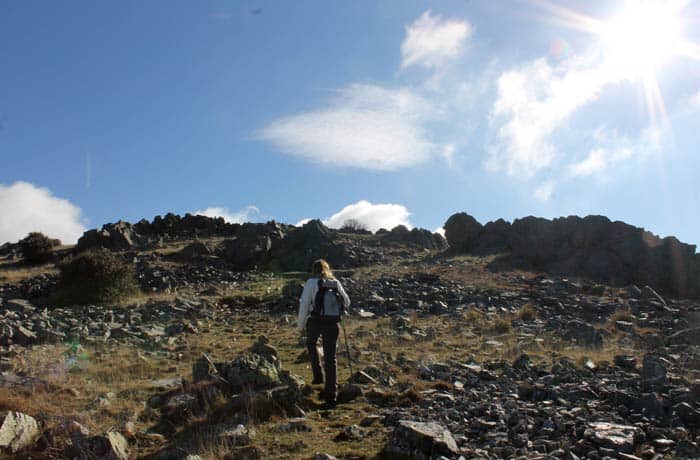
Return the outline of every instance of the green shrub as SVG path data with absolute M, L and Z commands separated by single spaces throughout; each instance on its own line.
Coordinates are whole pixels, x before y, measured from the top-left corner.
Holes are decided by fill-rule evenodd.
M 52 239 L 39 232 L 31 232 L 23 239 L 18 242 L 22 254 L 25 261 L 32 264 L 48 262 L 53 257 L 52 249 L 55 247 L 60 245 L 60 241 L 56 239 Z
M 59 266 L 60 273 L 58 294 L 56 300 L 65 304 L 79 304 L 94 303 L 98 304 L 118 301 L 135 294 L 139 289 L 135 279 L 135 272 L 133 266 L 108 250 L 104 249 L 97 249 L 80 253 Z

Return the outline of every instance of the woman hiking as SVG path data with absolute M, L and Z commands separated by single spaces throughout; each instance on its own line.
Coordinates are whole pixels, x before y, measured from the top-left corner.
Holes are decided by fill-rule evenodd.
M 313 373 L 313 379 L 312 384 L 320 384 L 324 382 L 324 374 L 321 367 L 317 346 L 318 339 L 322 336 L 322 344 L 324 359 L 325 387 L 320 396 L 330 405 L 335 405 L 337 376 L 336 347 L 340 329 L 339 324 L 341 317 L 350 305 L 350 300 L 339 281 L 335 279 L 328 263 L 323 259 L 319 259 L 312 264 L 311 277 L 307 281 L 300 299 L 298 319 L 298 328 L 300 333 L 306 332 L 306 343 Z

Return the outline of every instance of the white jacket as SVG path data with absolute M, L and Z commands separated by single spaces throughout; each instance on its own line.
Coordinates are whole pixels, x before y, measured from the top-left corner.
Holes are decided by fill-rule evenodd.
M 313 277 L 308 279 L 304 287 L 300 300 L 298 318 L 298 328 L 301 332 L 305 329 L 306 323 L 313 309 L 316 294 L 318 290 L 318 278 Z M 341 297 L 343 304 L 346 309 L 350 307 L 350 300 L 339 281 L 335 280 L 337 284 L 338 291 Z

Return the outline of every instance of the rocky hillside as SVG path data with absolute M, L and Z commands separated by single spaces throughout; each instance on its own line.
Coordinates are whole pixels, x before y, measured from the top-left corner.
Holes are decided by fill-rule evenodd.
M 446 225 L 447 240 L 428 231 L 399 228 L 375 233 L 330 230 L 315 220 L 300 228 L 276 223 L 232 225 L 216 219 L 172 215 L 132 225 L 121 221 L 86 233 L 76 248 L 56 248 L 50 263 L 27 266 L 15 248 L 7 246 L 0 257 L 0 458 L 89 459 L 303 459 L 618 458 L 623 459 L 700 458 L 700 302 L 663 294 L 666 284 L 651 282 L 675 278 L 660 271 L 675 244 L 693 265 L 694 250 L 674 240 L 661 240 L 633 227 L 593 217 L 480 225 L 465 215 L 451 216 Z M 322 406 L 311 379 L 304 343 L 294 328 L 297 304 L 308 263 L 316 257 L 328 257 L 353 301 L 353 313 L 346 324 L 349 354 L 339 349 L 339 406 Z M 141 291 L 115 302 L 93 305 L 60 304 L 53 302 L 62 277 L 54 265 L 73 253 L 107 247 L 132 269 Z M 627 259 L 621 235 L 628 235 L 645 272 L 622 263 L 627 279 L 594 272 L 583 248 L 615 248 L 614 255 L 592 249 L 590 254 L 614 264 Z M 648 272 L 657 278 L 632 278 Z
M 482 225 L 467 213 L 459 213 L 450 217 L 445 224 L 445 235 L 453 252 L 479 255 L 494 254 L 505 254 L 499 262 L 508 266 L 551 273 L 583 277 L 620 286 L 632 284 L 653 286 L 661 292 L 678 297 L 700 297 L 700 254 L 696 254 L 696 246 L 683 243 L 673 237 L 661 238 L 643 229 L 618 221 L 613 222 L 603 216 L 569 217 L 550 220 L 533 217 L 517 219 L 512 224 L 501 219 Z

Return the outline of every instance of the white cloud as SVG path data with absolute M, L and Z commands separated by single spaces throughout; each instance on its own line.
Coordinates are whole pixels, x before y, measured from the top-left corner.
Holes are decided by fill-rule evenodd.
M 554 191 L 556 183 L 551 180 L 547 180 L 541 184 L 534 190 L 533 195 L 537 200 L 542 201 L 548 201 L 551 197 Z
M 586 158 L 580 162 L 572 165 L 571 170 L 572 175 L 577 176 L 588 176 L 605 169 L 608 164 L 608 152 L 602 148 L 598 147 L 591 150 Z
M 586 158 L 569 166 L 569 175 L 573 177 L 586 177 L 609 170 L 630 159 L 637 153 L 647 154 L 656 149 L 659 142 L 655 130 L 647 130 L 648 134 L 643 133 L 637 141 L 633 143 L 628 137 L 621 135 L 614 129 L 609 129 L 603 126 L 595 130 L 592 134 L 592 138 L 598 145 L 590 150 Z
M 52 238 L 58 238 L 65 244 L 74 244 L 86 229 L 84 225 L 81 209 L 67 200 L 54 196 L 49 189 L 37 187 L 30 183 L 20 181 L 8 186 L 0 184 L 0 237 L 0 244 L 7 241 L 14 242 L 24 237 L 29 233 L 35 231 L 41 232 Z
M 455 151 L 456 149 L 454 144 L 447 144 L 445 145 L 444 145 L 441 152 L 446 161 L 449 166 L 452 166 L 454 162 L 454 157 Z
M 554 68 L 543 57 L 519 69 L 506 72 L 499 77 L 497 87 L 497 98 L 491 114 L 491 123 L 498 127 L 496 144 L 490 147 L 487 167 L 492 170 L 505 170 L 508 174 L 528 177 L 551 164 L 557 152 L 548 137 L 578 109 L 596 99 L 603 86 L 618 78 L 612 74 L 606 65 L 593 65 L 585 59 L 571 59 Z
M 300 227 L 304 225 L 312 220 L 311 218 L 303 218 L 293 225 L 296 227 Z
M 209 217 L 222 217 L 227 223 L 239 223 L 252 222 L 258 220 L 260 217 L 260 211 L 256 206 L 250 205 L 238 211 L 231 211 L 224 207 L 209 207 L 203 210 L 198 210 L 193 212 L 194 215 L 201 215 Z
M 467 40 L 473 32 L 473 28 L 466 20 L 444 19 L 440 15 L 432 16 L 430 9 L 424 13 L 413 23 L 406 27 L 406 35 L 401 47 L 402 59 L 401 68 L 406 68 L 413 65 L 418 65 L 428 68 L 435 68 L 460 55 L 463 50 Z
M 426 161 L 435 153 L 436 147 L 428 138 L 423 123 L 440 116 L 441 112 L 430 103 L 406 88 L 389 89 L 378 86 L 354 84 L 340 90 L 327 107 L 295 115 L 283 117 L 272 122 L 258 133 L 259 138 L 267 141 L 282 152 L 329 166 L 358 168 L 374 170 L 393 170 L 418 164 Z
M 700 110 L 700 91 L 698 91 L 698 92 L 689 97 L 688 100 L 689 105 L 692 110 Z
M 435 229 L 434 228 L 433 233 L 437 233 L 444 237 L 445 237 L 445 231 L 444 227 L 439 227 Z
M 369 230 L 373 232 L 381 228 L 389 230 L 398 225 L 403 225 L 410 229 L 412 226 L 409 219 L 410 213 L 405 206 L 394 204 L 373 204 L 365 200 L 362 200 L 347 206 L 323 221 L 324 224 L 332 228 L 340 228 L 348 219 L 353 219 L 362 224 Z

